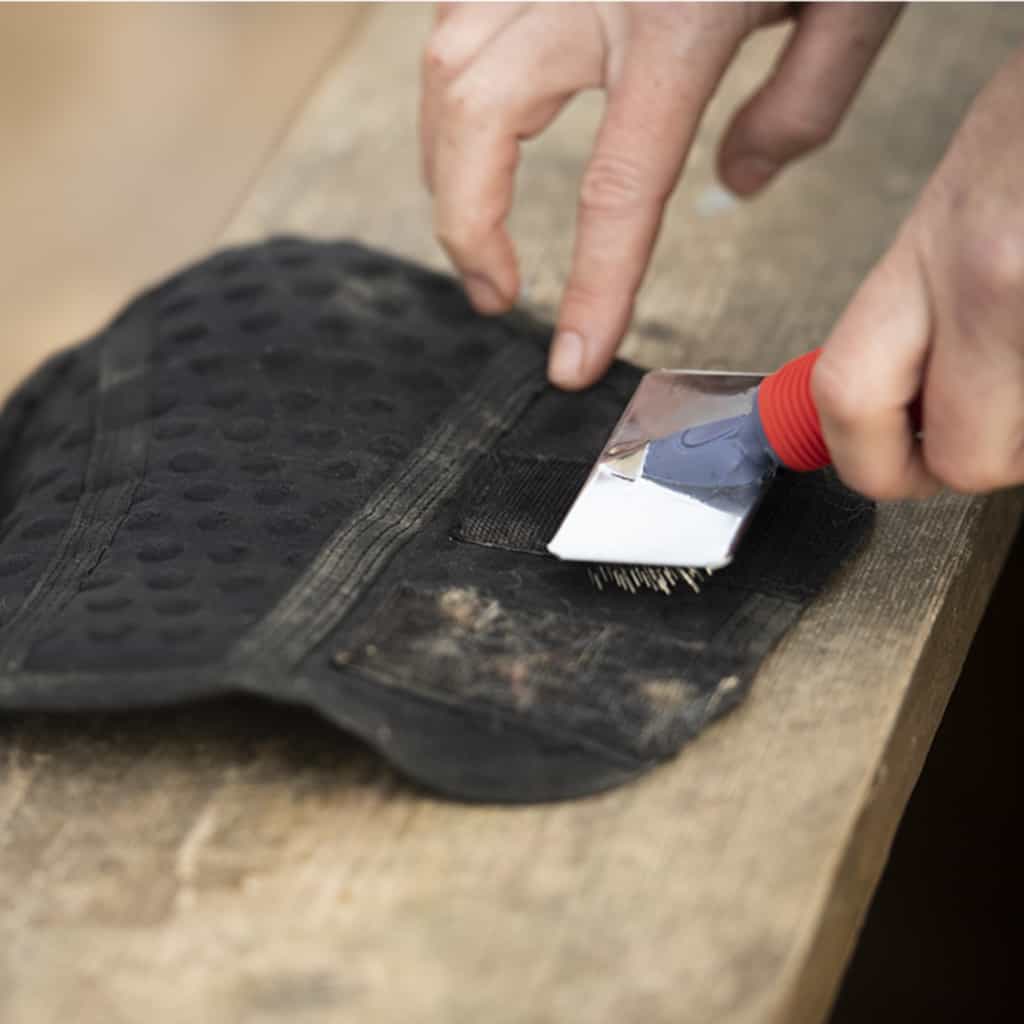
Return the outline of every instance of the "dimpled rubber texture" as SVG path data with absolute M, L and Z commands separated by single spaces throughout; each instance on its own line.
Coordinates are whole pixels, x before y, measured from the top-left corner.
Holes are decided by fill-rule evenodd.
M 863 538 L 872 509 L 824 473 L 781 482 L 756 520 L 741 565 L 715 576 L 702 594 L 631 594 L 593 588 L 585 568 L 535 553 L 569 493 L 562 474 L 578 480 L 603 443 L 640 378 L 638 370 L 619 362 L 597 387 L 575 396 L 548 389 L 543 372 L 550 329 L 519 312 L 491 320 L 474 315 L 453 280 L 355 244 L 286 238 L 219 253 L 140 296 L 99 336 L 46 362 L 9 400 L 0 419 L 0 708 L 68 710 L 156 705 L 236 690 L 309 705 L 370 743 L 407 775 L 432 788 L 465 799 L 524 801 L 575 796 L 621 783 L 661 762 L 743 697 L 760 661 Z

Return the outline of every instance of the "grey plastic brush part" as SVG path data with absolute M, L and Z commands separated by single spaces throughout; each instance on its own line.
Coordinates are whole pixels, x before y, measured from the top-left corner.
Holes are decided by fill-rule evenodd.
M 647 447 L 643 468 L 643 477 L 672 488 L 685 491 L 702 490 L 713 492 L 761 484 L 775 472 L 778 463 L 765 436 L 756 402 L 748 413 L 684 429 L 666 437 L 652 441 Z

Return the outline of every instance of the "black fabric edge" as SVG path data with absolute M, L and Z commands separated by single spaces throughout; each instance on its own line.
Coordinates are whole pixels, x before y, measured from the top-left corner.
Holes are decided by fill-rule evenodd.
M 191 673 L 171 670 L 115 675 L 108 673 L 19 673 L 16 693 L 8 683 L 0 680 L 0 708 L 21 712 L 110 712 L 155 709 L 235 694 L 308 707 L 367 744 L 411 782 L 463 802 L 514 803 L 548 802 L 585 796 L 618 786 L 652 769 L 659 761 L 632 760 L 575 736 L 566 736 L 528 724 L 500 709 L 488 707 L 459 708 L 430 695 L 390 689 L 352 673 L 336 673 L 337 678 L 293 677 L 287 680 L 245 679 L 208 669 Z M 402 728 L 402 719 L 415 717 L 415 727 Z M 457 757 L 437 757 L 448 750 L 457 751 Z M 458 739 L 446 745 L 438 742 L 445 736 Z M 468 776 L 466 766 L 479 769 Z M 476 756 L 466 757 L 476 744 Z
M 136 375 L 148 362 L 152 345 L 152 320 L 147 309 L 151 292 L 146 292 L 113 322 L 100 352 L 94 430 L 83 489 L 73 509 L 71 519 L 35 585 L 10 622 L 6 624 L 0 649 L 0 667 L 7 672 L 18 672 L 53 616 L 77 593 L 81 580 L 93 570 L 128 514 L 144 472 L 150 426 L 147 416 L 149 393 L 120 386 L 128 376 Z M 124 426 L 125 411 L 133 403 L 137 406 Z

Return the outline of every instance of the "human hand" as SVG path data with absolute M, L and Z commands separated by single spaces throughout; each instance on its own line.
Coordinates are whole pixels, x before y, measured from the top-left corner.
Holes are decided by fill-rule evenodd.
M 627 327 L 668 200 L 677 181 L 705 107 L 744 38 L 760 26 L 785 16 L 788 5 L 776 3 L 705 4 L 482 4 L 439 4 L 439 16 L 425 53 L 421 125 L 424 176 L 434 196 L 435 228 L 478 311 L 495 314 L 511 307 L 520 290 L 516 253 L 504 224 L 512 204 L 519 143 L 542 132 L 575 93 L 600 86 L 607 91 L 606 111 L 581 183 L 574 256 L 559 312 L 548 372 L 553 382 L 568 389 L 589 386 L 605 372 Z M 733 191 L 747 196 L 764 186 L 786 163 L 828 141 L 899 13 L 899 5 L 802 4 L 795 31 L 767 81 L 735 115 L 720 148 L 719 173 Z
M 1024 481 L 1024 49 L 1005 66 L 976 99 L 946 153 L 889 250 L 865 280 L 824 346 L 811 379 L 826 442 L 838 471 L 850 486 L 879 500 L 925 496 L 944 486 L 962 492 L 983 492 Z M 921 397 L 921 439 L 916 438 L 908 408 Z

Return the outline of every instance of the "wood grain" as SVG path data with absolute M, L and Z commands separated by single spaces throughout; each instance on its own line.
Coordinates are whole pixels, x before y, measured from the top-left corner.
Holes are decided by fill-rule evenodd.
M 121 717 L 7 717 L 0 725 L 0 1020 L 96 1022 L 443 1021 L 447 1024 L 581 1022 L 792 1024 L 823 1020 L 901 813 L 1020 515 L 1020 493 L 980 501 L 954 497 L 881 509 L 871 543 L 765 664 L 748 701 L 669 765 L 623 790 L 574 803 L 533 808 L 465 807 L 418 794 L 352 741 L 301 711 L 236 702 Z M 714 143 L 731 108 L 765 74 L 780 33 L 764 34 L 747 49 L 709 114 L 640 303 L 628 352 L 645 363 L 765 369 L 820 340 L 862 274 L 883 250 L 973 94 L 1020 35 L 1017 11 L 970 5 L 912 8 L 843 131 L 827 152 L 788 173 L 762 202 L 703 216 Z M 380 9 L 305 112 L 227 234 L 232 240 L 283 231 L 359 237 L 440 266 L 417 173 L 414 129 L 418 49 L 428 14 L 416 6 Z M 533 304 L 555 303 L 570 241 L 575 186 L 600 105 L 595 95 L 573 105 L 551 133 L 528 147 L 515 223 Z

